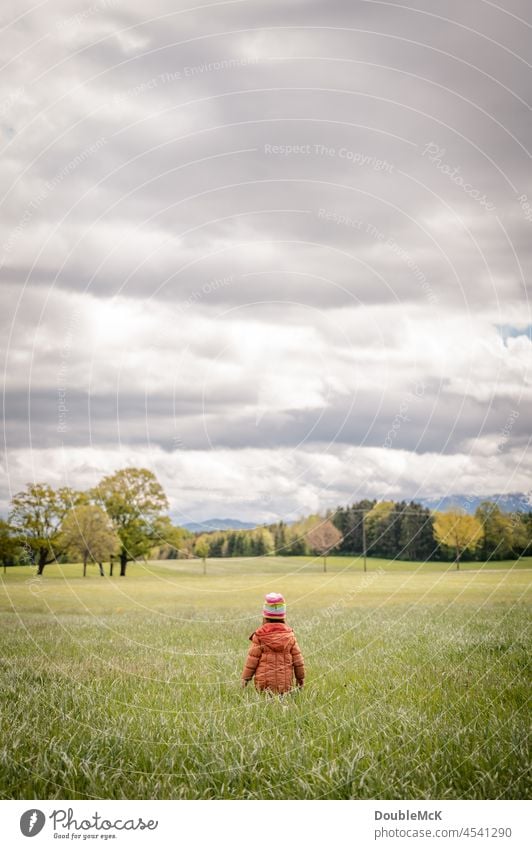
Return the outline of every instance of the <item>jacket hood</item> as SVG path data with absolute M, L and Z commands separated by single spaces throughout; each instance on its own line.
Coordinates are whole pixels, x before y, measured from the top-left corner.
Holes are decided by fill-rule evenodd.
M 284 623 L 266 623 L 254 632 L 262 644 L 267 646 L 270 650 L 277 651 L 284 651 L 293 643 L 294 639 L 293 630 Z

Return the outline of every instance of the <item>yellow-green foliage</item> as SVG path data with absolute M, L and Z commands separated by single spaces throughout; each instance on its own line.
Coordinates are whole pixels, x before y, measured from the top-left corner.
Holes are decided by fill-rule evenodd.
M 483 536 L 483 528 L 479 519 L 466 513 L 462 510 L 457 509 L 436 513 L 434 524 L 434 530 L 436 538 L 441 544 L 447 546 L 455 551 L 458 562 L 463 552 L 468 551 L 472 553 L 480 546 Z

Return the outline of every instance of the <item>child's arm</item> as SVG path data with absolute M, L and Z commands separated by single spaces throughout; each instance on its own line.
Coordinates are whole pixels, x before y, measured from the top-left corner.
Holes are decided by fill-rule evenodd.
M 291 649 L 295 676 L 298 686 L 302 687 L 304 683 L 305 671 L 304 660 L 296 639 Z
M 252 639 L 252 644 L 249 650 L 242 674 L 242 686 L 244 686 L 253 678 L 262 653 L 262 648 L 258 639 L 253 634 Z

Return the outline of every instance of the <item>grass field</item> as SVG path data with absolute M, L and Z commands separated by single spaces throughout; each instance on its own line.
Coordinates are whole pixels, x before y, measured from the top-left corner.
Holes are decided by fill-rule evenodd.
M 327 574 L 310 558 L 267 558 L 251 560 L 209 561 L 207 577 L 195 561 L 170 561 L 128 566 L 128 577 L 99 578 L 93 566 L 89 578 L 81 578 L 81 565 L 49 566 L 39 581 L 28 567 L 11 568 L 2 577 L 2 643 L 0 794 L 3 798 L 292 798 L 521 798 L 530 795 L 530 643 L 532 558 L 513 563 L 465 564 L 458 573 L 450 564 L 423 564 L 369 560 L 366 575 L 359 559 L 329 558 Z M 269 590 L 283 591 L 307 666 L 306 688 L 283 699 L 260 697 L 251 686 L 241 692 L 239 679 L 251 631 L 259 624 L 262 595 Z

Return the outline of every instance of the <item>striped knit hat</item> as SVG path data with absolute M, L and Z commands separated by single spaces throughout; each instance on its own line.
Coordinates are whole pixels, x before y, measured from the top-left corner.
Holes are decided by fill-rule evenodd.
M 281 594 L 272 592 L 266 595 L 263 606 L 263 616 L 267 618 L 277 619 L 281 619 L 285 618 L 286 612 L 286 606 L 284 597 Z

